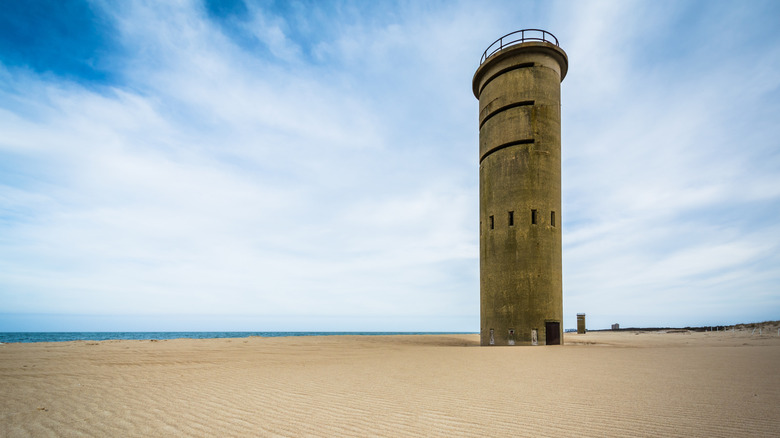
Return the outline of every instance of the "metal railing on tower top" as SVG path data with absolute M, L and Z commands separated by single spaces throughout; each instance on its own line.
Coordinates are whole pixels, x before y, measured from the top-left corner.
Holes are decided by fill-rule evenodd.
M 505 35 L 494 42 L 485 50 L 480 60 L 480 65 L 485 62 L 486 59 L 506 47 L 522 43 L 528 41 L 539 41 L 551 43 L 559 46 L 557 38 L 551 33 L 541 29 L 523 29 Z

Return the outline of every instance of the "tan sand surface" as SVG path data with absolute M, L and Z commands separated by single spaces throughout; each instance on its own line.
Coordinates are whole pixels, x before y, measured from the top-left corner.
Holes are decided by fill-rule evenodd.
M 566 334 L 564 347 L 478 347 L 478 335 L 396 336 L 346 336 L 194 340 L 73 342 L 0 345 L 0 437 L 34 436 L 382 436 L 557 437 L 664 436 L 709 437 L 780 436 L 780 337 L 775 333 L 728 332 L 676 333 L 590 332 L 584 335 Z

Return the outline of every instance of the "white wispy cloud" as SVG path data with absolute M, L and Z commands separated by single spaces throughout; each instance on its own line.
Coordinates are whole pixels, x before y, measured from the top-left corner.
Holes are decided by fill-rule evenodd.
M 647 3 L 623 3 L 614 10 L 611 3 L 587 4 L 572 13 L 588 17 L 581 37 L 569 49 L 572 68 L 564 86 L 564 211 L 571 226 L 564 231 L 565 282 L 570 289 L 567 311 L 592 311 L 599 326 L 606 326 L 610 319 L 637 325 L 702 324 L 737 321 L 753 311 L 754 318 L 777 318 L 779 277 L 775 268 L 780 241 L 775 235 L 776 222 L 732 213 L 744 209 L 747 215 L 757 201 L 773 212 L 779 207 L 776 194 L 777 168 L 762 166 L 764 160 L 777 163 L 779 142 L 774 138 L 776 128 L 758 123 L 775 104 L 766 94 L 777 91 L 777 78 L 768 73 L 778 66 L 777 35 L 750 35 L 740 31 L 761 18 L 761 14 L 744 16 L 744 21 L 736 24 L 732 15 L 714 16 L 712 22 L 686 23 L 683 16 L 703 10 L 709 16 L 703 4 L 651 6 Z M 752 65 L 750 81 L 744 75 L 744 65 Z M 717 57 L 725 50 L 729 60 Z M 641 59 L 644 53 L 655 55 L 650 59 Z M 751 79 L 762 78 L 760 85 Z
M 574 325 L 574 312 L 587 311 L 591 324 L 711 324 L 774 316 L 779 303 L 777 211 L 780 207 L 780 159 L 775 122 L 780 56 L 777 32 L 761 35 L 764 4 L 716 19 L 728 5 L 622 2 L 500 3 L 478 8 L 471 2 L 432 4 L 402 3 L 313 5 L 281 12 L 250 3 L 245 16 L 216 19 L 197 1 L 95 4 L 117 32 L 116 82 L 94 87 L 0 63 L 0 155 L 6 164 L 0 184 L 0 313 L 98 315 L 160 316 L 147 329 L 197 328 L 198 317 L 209 315 L 209 328 L 472 330 L 478 329 L 477 106 L 469 85 L 481 52 L 494 39 L 519 27 L 546 27 L 557 35 L 571 62 L 563 85 L 564 276 L 565 325 Z M 688 21 L 698 9 L 711 20 Z
M 5 311 L 16 312 L 284 314 L 297 315 L 394 315 L 448 312 L 458 319 L 469 312 L 460 299 L 440 300 L 441 291 L 472 294 L 474 279 L 454 285 L 444 274 L 453 262 L 474 261 L 474 237 L 470 234 L 469 201 L 459 172 L 439 167 L 429 181 L 418 158 L 432 155 L 429 146 L 398 155 L 390 141 L 408 141 L 415 133 L 399 133 L 383 119 L 381 103 L 372 96 L 371 90 L 346 81 L 351 72 L 300 69 L 299 51 L 274 27 L 257 37 L 269 45 L 280 63 L 255 58 L 230 42 L 199 8 L 187 3 L 154 8 L 135 4 L 113 12 L 127 51 L 124 87 L 95 91 L 29 77 L 28 105 L 45 121 L 28 120 L 10 112 L 4 150 L 16 150 L 34 165 L 45 161 L 61 167 L 52 177 L 52 187 L 8 187 L 8 194 L 33 218 L 13 223 L 6 248 L 15 256 L 3 259 L 9 296 Z M 247 22 L 260 27 L 274 20 L 257 14 Z M 26 250 L 30 256 L 23 261 L 15 257 Z

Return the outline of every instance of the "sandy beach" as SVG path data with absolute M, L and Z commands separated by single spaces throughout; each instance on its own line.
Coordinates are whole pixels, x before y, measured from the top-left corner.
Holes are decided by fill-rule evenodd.
M 0 437 L 39 436 L 388 436 L 508 436 L 531 437 L 682 436 L 691 437 L 780 436 L 780 337 L 775 330 L 762 332 L 598 332 L 565 335 L 565 345 L 549 347 L 478 347 L 478 335 L 348 336 L 147 341 L 68 342 L 0 345 Z

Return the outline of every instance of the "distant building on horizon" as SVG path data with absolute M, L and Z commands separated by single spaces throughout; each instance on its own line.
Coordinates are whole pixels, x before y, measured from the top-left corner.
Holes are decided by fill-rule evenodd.
M 525 29 L 500 37 L 485 51 L 472 81 L 473 93 L 479 101 L 480 332 L 480 345 L 554 345 L 562 343 L 563 335 L 561 220 L 561 131 L 560 84 L 568 70 L 568 57 L 551 33 L 537 29 Z
M 586 327 L 586 314 L 584 313 L 578 313 L 577 316 L 577 333 L 580 334 L 585 334 L 587 330 Z

